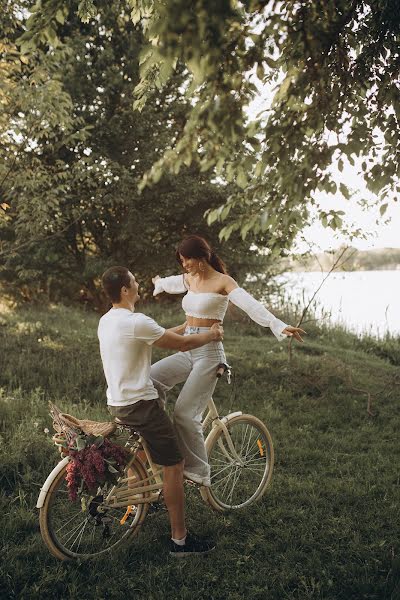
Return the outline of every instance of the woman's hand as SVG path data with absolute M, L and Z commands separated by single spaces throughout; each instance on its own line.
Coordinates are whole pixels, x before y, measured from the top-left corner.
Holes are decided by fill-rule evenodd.
M 302 342 L 304 341 L 301 337 L 300 333 L 306 334 L 306 332 L 300 328 L 298 327 L 287 326 L 283 331 L 282 333 L 288 336 L 289 337 L 294 337 L 297 341 Z

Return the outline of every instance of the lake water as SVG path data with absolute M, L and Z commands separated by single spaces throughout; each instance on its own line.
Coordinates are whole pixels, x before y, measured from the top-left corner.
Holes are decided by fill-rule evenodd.
M 400 271 L 391 271 L 366 271 L 331 273 L 316 296 L 314 314 L 319 318 L 323 318 L 333 324 L 342 324 L 348 329 L 359 334 L 367 333 L 381 338 L 387 331 L 394 335 L 400 335 Z M 285 294 L 286 300 L 294 304 L 299 301 L 301 309 L 305 306 L 322 281 L 324 274 L 316 272 L 301 273 L 287 272 L 277 279 L 285 282 Z

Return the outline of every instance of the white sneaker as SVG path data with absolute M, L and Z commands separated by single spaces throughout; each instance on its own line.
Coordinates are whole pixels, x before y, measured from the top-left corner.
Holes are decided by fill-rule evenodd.
M 211 485 L 210 477 L 202 477 L 198 475 L 185 470 L 184 471 L 184 478 L 197 484 L 201 486 L 210 487 Z

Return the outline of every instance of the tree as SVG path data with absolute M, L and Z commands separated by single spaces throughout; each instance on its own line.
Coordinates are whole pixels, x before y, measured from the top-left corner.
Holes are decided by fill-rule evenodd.
M 209 218 L 228 222 L 220 234 L 226 239 L 239 229 L 244 237 L 248 231 L 265 232 L 271 237 L 291 235 L 305 224 L 318 189 L 348 198 L 352 193 L 342 181 L 337 184 L 330 170 L 333 162 L 342 170 L 345 161 L 359 164 L 366 182 L 385 213 L 388 194 L 399 191 L 400 142 L 399 41 L 400 6 L 397 0 L 299 0 L 295 2 L 278 2 L 274 0 L 215 1 L 199 0 L 189 3 L 184 0 L 129 0 L 132 21 L 141 26 L 149 44 L 142 53 L 141 80 L 136 88 L 135 108 L 144 109 L 155 88 L 162 88 L 177 69 L 184 67 L 187 77 L 186 93 L 191 99 L 191 110 L 181 134 L 143 178 L 142 187 L 155 182 L 164 171 L 176 172 L 195 160 L 202 170 L 214 169 L 225 180 L 236 184 L 236 189 L 219 212 L 210 211 Z M 41 0 L 21 41 L 33 46 L 40 40 L 54 43 L 54 23 L 60 10 L 76 10 L 90 24 L 102 8 L 97 1 L 82 0 L 78 6 L 65 0 Z M 257 78 L 264 85 L 276 83 L 275 95 L 258 119 L 249 123 L 244 110 L 255 94 Z M 320 215 L 323 223 L 334 228 L 341 227 L 341 212 L 331 211 Z
M 8 102 L 8 112 L 2 125 L 3 153 L 2 168 L 5 176 L 2 187 L 3 215 L 0 219 L 0 276 L 10 289 L 17 288 L 27 299 L 44 292 L 52 300 L 75 298 L 80 294 L 102 310 L 104 299 L 99 290 L 99 275 L 110 264 L 122 263 L 131 267 L 148 293 L 151 288 L 150 276 L 155 273 L 168 274 L 177 241 L 186 233 L 200 232 L 219 248 L 218 223 L 209 228 L 203 217 L 205 211 L 226 202 L 228 187 L 211 181 L 209 174 L 193 164 L 180 169 L 179 174 L 166 174 L 152 187 L 138 193 L 138 183 L 151 166 L 175 141 L 182 132 L 190 106 L 181 91 L 185 79 L 183 72 L 177 72 L 141 113 L 131 111 L 132 94 L 140 76 L 138 60 L 143 43 L 141 32 L 131 23 L 124 1 L 103 2 L 100 17 L 91 24 L 84 25 L 75 14 L 58 13 L 55 34 L 60 43 L 46 51 L 41 47 L 17 58 L 22 65 L 12 71 L 5 88 L 12 97 Z M 268 256 L 259 254 L 253 243 L 265 245 L 269 238 L 265 235 L 253 236 L 243 242 L 236 233 L 222 250 L 234 275 L 243 279 L 248 272 L 262 273 L 270 263 Z M 24 21 L 16 19 L 10 31 L 9 43 L 15 45 L 15 40 L 23 31 Z M 15 57 L 6 54 L 7 64 L 12 65 Z M 18 2 L 9 10 L 14 16 Z M 8 167 L 8 156 L 15 156 Z

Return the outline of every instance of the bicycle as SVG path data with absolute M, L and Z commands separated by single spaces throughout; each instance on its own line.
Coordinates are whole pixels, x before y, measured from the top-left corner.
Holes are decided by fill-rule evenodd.
M 104 437 L 113 435 L 118 427 L 119 432 L 128 431 L 129 437 L 126 443 L 130 456 L 122 474 L 116 484 L 106 483 L 99 485 L 96 496 L 81 493 L 80 503 L 69 501 L 66 479 L 66 469 L 71 458 L 67 455 L 60 461 L 47 478 L 40 492 L 36 506 L 40 509 L 39 521 L 42 538 L 52 554 L 61 560 L 88 559 L 107 553 L 139 533 L 150 505 L 155 506 L 159 503 L 162 491 L 162 468 L 153 463 L 144 439 L 125 425 L 114 423 L 100 423 L 88 421 L 80 421 L 68 415 L 64 415 L 71 426 L 71 422 L 91 433 L 102 430 Z M 208 405 L 208 412 L 203 422 L 204 431 L 210 429 L 205 441 L 211 470 L 211 487 L 198 486 L 202 499 L 217 511 L 238 510 L 260 499 L 265 492 L 271 479 L 274 460 L 274 451 L 271 437 L 265 424 L 255 416 L 237 411 L 220 418 L 213 398 Z M 220 364 L 217 370 L 218 378 L 226 371 L 230 381 L 230 367 Z M 146 460 L 142 460 L 143 452 Z M 57 435 L 53 438 L 57 442 Z

